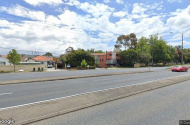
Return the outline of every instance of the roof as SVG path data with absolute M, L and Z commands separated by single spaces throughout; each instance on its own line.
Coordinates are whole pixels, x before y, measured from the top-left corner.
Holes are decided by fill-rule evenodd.
M 1 57 L 7 58 L 9 56 L 7 55 L 1 55 Z
M 33 60 L 38 61 L 53 61 L 53 58 L 52 57 L 42 56 L 37 56 L 33 58 Z
M 95 56 L 96 55 L 104 55 L 106 53 L 92 53 L 90 54 Z

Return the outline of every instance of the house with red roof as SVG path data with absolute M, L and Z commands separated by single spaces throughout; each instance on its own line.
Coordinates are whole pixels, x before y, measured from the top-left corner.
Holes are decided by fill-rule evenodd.
M 44 65 L 53 64 L 54 63 L 53 58 L 53 57 L 42 56 L 40 55 L 38 56 L 37 56 L 33 58 L 32 59 L 36 62 L 42 62 L 40 63 Z

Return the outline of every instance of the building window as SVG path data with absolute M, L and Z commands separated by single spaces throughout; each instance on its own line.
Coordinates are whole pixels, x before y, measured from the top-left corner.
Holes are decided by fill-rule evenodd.
M 111 56 L 112 56 L 112 54 L 108 54 Z
M 118 54 L 115 55 L 118 56 Z
M 103 58 L 102 61 L 103 63 Z

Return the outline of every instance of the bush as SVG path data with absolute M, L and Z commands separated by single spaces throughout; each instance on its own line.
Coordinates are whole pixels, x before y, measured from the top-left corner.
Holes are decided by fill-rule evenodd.
M 72 67 L 76 67 L 81 65 L 81 62 L 84 58 L 86 62 L 88 65 L 94 66 L 95 60 L 94 56 L 93 56 L 87 52 L 83 50 L 75 50 L 73 51 L 66 56 L 67 63 L 69 63 Z
M 82 59 L 81 66 L 82 67 L 86 67 L 87 65 L 85 58 L 83 61 Z

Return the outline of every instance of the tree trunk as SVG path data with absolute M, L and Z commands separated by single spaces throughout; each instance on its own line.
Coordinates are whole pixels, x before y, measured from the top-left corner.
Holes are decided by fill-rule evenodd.
M 15 64 L 14 66 L 14 73 L 15 71 Z

